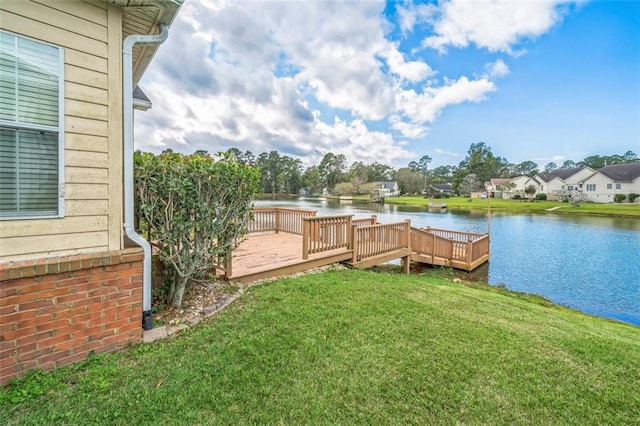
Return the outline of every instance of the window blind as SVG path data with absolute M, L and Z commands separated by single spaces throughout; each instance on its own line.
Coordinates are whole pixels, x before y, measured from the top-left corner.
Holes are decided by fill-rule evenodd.
M 59 156 L 61 140 L 60 118 L 61 108 L 59 97 L 62 79 L 61 52 L 59 48 L 22 37 L 0 30 L 0 217 L 50 216 L 59 214 L 61 195 L 59 189 L 60 177 Z

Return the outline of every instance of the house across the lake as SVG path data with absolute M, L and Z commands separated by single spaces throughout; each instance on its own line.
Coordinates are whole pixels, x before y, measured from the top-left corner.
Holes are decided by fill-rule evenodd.
M 373 182 L 375 194 L 376 197 L 381 198 L 392 197 L 400 195 L 400 191 L 397 182 L 393 181 L 389 181 L 385 182 Z
M 151 308 L 149 245 L 133 229 L 133 108 L 148 109 L 151 102 L 140 90 L 133 92 L 180 9 L 181 0 L 94 0 L 36 1 L 24 0 L 0 2 L 0 178 L 0 299 L 0 385 L 34 368 L 48 369 L 82 360 L 90 353 L 108 352 L 140 340 Z
M 602 203 L 621 202 L 640 202 L 640 184 L 640 162 L 628 163 L 609 165 L 596 170 L 586 166 L 567 169 L 558 169 L 548 173 L 540 173 L 533 177 L 520 176 L 509 179 L 494 179 L 484 184 L 488 191 L 495 188 L 496 196 L 507 199 L 512 198 L 517 195 L 524 198 L 525 189 L 531 186 L 535 187 L 535 194 L 544 193 L 549 200 L 564 201 L 571 199 L 583 201 Z

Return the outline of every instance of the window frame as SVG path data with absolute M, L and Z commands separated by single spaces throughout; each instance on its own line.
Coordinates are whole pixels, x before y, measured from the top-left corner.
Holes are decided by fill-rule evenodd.
M 36 212 L 27 212 L 21 213 L 17 211 L 7 212 L 0 212 L 0 221 L 12 220 L 43 219 L 61 218 L 65 217 L 65 142 L 64 119 L 65 115 L 64 72 L 65 63 L 63 47 L 37 39 L 2 29 L 0 29 L 0 32 L 11 35 L 17 39 L 23 39 L 55 48 L 58 53 L 58 125 L 53 126 L 0 119 L 0 126 L 17 131 L 23 130 L 32 131 L 39 131 L 57 133 L 57 169 L 58 174 L 57 193 L 57 212 L 54 214 L 47 213 L 39 214 Z

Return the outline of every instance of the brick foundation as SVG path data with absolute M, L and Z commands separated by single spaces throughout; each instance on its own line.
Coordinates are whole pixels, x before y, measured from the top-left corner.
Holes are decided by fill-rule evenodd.
M 34 368 L 51 369 L 86 359 L 90 352 L 100 353 L 113 351 L 133 342 L 140 342 L 142 335 L 142 249 L 136 248 L 99 253 L 0 264 L 0 386 Z

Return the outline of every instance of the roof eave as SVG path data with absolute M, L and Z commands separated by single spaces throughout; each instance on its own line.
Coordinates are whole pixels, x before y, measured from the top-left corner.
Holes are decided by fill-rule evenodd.
M 102 0 L 108 3 L 123 9 L 123 38 L 134 33 L 131 31 L 127 31 L 129 24 L 136 29 L 135 34 L 156 34 L 160 32 L 160 25 L 169 27 L 173 22 L 184 0 Z M 143 45 L 139 47 L 139 51 L 134 51 L 133 66 L 133 83 L 134 87 L 138 84 L 142 76 L 148 67 L 156 52 L 159 45 Z M 142 15 L 145 19 L 139 19 Z

